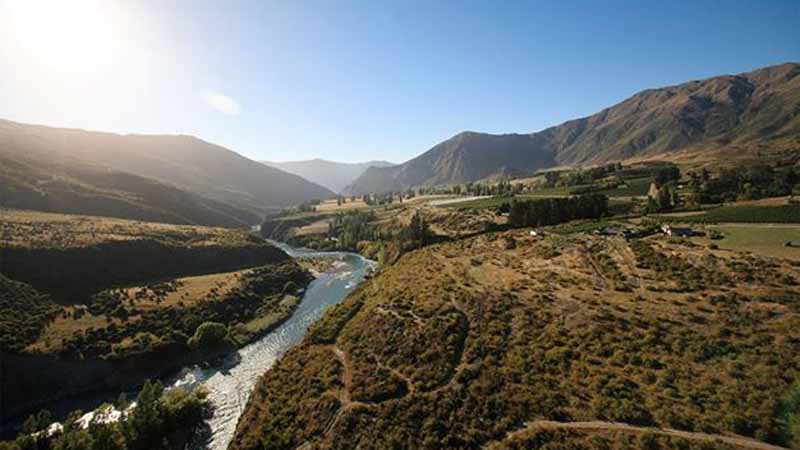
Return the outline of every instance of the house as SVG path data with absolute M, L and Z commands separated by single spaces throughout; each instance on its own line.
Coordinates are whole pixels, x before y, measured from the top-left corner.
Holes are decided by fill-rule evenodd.
M 695 231 L 691 228 L 687 228 L 673 227 L 669 224 L 665 224 L 661 226 L 661 230 L 664 234 L 668 236 L 685 237 L 689 237 L 696 236 L 702 234 Z
M 648 197 L 654 199 L 658 199 L 659 197 L 660 192 L 660 188 L 657 183 L 653 182 L 650 185 L 648 192 Z

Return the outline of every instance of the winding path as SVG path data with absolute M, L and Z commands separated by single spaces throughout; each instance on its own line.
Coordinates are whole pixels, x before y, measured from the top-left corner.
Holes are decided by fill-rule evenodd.
M 567 429 L 591 431 L 613 431 L 637 434 L 649 433 L 664 436 L 676 437 L 694 441 L 713 442 L 722 442 L 740 448 L 759 450 L 790 450 L 785 448 L 741 436 L 731 435 L 723 435 L 684 431 L 672 429 L 638 426 L 624 423 L 599 421 L 561 422 L 545 420 L 537 420 L 526 423 L 524 427 L 507 434 L 504 440 L 512 438 L 526 431 L 534 429 Z M 494 442 L 484 447 L 492 448 L 500 443 Z

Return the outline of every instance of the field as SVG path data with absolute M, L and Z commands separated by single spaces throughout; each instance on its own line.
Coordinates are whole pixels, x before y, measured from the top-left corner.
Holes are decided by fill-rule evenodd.
M 795 301 L 800 293 L 800 266 L 793 262 L 715 249 L 686 240 L 657 236 L 631 241 L 578 234 L 531 237 L 525 229 L 499 233 L 491 232 L 433 245 L 406 254 L 364 284 L 342 304 L 329 310 L 311 329 L 303 344 L 289 352 L 260 380 L 241 419 L 231 449 L 236 450 L 294 448 L 531 448 L 764 448 L 762 442 L 780 443 L 782 430 L 775 414 L 800 372 L 800 314 Z
M 650 186 L 654 179 L 650 177 L 644 177 L 642 178 L 628 179 L 625 186 L 619 188 L 596 191 L 599 194 L 604 194 L 611 198 L 616 197 L 640 197 L 647 196 Z
M 759 255 L 800 260 L 800 226 L 772 224 L 768 225 L 731 224 L 727 225 L 716 225 L 705 227 L 709 230 L 715 230 L 721 232 L 724 238 L 714 241 L 720 248 L 738 251 L 752 252 Z M 786 246 L 788 242 L 792 242 L 792 246 Z
M 722 223 L 729 222 L 752 223 L 800 223 L 800 204 L 787 204 L 770 206 L 747 204 L 736 204 L 712 209 L 702 214 L 697 214 L 681 217 L 681 221 L 700 223 Z M 665 215 L 664 218 L 668 218 L 671 216 Z
M 550 197 L 566 197 L 574 194 L 574 192 L 579 192 L 583 189 L 591 187 L 590 185 L 581 185 L 579 186 L 572 186 L 552 188 L 541 188 L 527 193 L 519 194 L 513 197 L 501 196 L 489 197 L 473 199 L 466 199 L 463 201 L 452 200 L 443 205 L 451 208 L 464 209 L 480 209 L 495 208 L 514 199 L 525 201 L 526 200 Z M 617 198 L 621 199 L 624 198 L 646 196 L 651 182 L 653 178 L 640 178 L 636 179 L 627 180 L 628 185 L 620 188 L 591 191 L 591 193 L 603 194 L 612 199 Z

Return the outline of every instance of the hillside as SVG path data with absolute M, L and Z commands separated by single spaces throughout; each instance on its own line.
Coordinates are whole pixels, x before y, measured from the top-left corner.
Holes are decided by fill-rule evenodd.
M 677 152 L 713 152 L 730 148 L 746 153 L 781 148 L 788 152 L 797 152 L 800 144 L 800 64 L 788 63 L 733 76 L 726 75 L 638 93 L 622 102 L 591 116 L 570 121 L 535 133 L 519 135 L 493 135 L 481 133 L 462 133 L 435 146 L 418 157 L 394 167 L 369 169 L 348 188 L 347 192 L 361 193 L 405 189 L 413 186 L 457 183 L 507 175 L 530 174 L 539 169 L 560 165 L 588 165 L 621 160 L 673 154 Z
M 384 161 L 372 161 L 360 163 L 344 163 L 319 159 L 312 160 L 280 162 L 273 162 L 263 161 L 264 164 L 284 171 L 290 173 L 298 175 L 310 181 L 325 187 L 336 193 L 342 193 L 344 188 L 354 181 L 370 167 L 392 167 L 394 164 Z
M 0 153 L 0 207 L 26 209 L 50 212 L 92 215 L 165 223 L 233 227 L 247 226 L 259 221 L 260 217 L 255 213 L 185 191 L 156 180 L 75 161 L 66 164 L 57 164 L 20 155 L 11 156 Z
M 229 450 L 363 448 L 468 449 L 491 448 L 659 449 L 684 448 L 775 449 L 764 442 L 780 443 L 784 432 L 776 415 L 800 372 L 797 298 L 800 269 L 792 262 L 715 249 L 688 241 L 656 237 L 630 241 L 579 234 L 533 238 L 526 229 L 501 233 L 489 233 L 408 252 L 316 322 L 301 345 L 290 351 L 258 381 Z
M 34 186 L 48 181 L 77 164 L 85 164 L 153 179 L 189 192 L 224 203 L 235 209 L 247 211 L 251 215 L 262 217 L 266 212 L 308 200 L 330 197 L 333 193 L 298 176 L 278 170 L 248 159 L 230 150 L 190 136 L 174 135 L 123 135 L 22 124 L 0 119 L 0 156 L 19 165 L 35 165 L 38 174 L 31 176 Z M 52 175 L 46 171 L 55 167 Z M 114 187 L 116 181 L 109 186 Z
M 0 210 L 0 325 L 0 364 L 4 376 L 0 378 L 0 422 L 30 412 L 59 399 L 88 392 L 126 389 L 141 384 L 145 379 L 161 377 L 183 366 L 190 366 L 235 349 L 270 331 L 292 315 L 300 301 L 296 291 L 311 282 L 311 275 L 281 250 L 244 230 L 150 223 L 86 216 L 75 216 L 28 211 Z M 210 342 L 196 338 L 205 324 L 225 331 Z
M 104 289 L 173 276 L 194 275 L 230 271 L 242 268 L 291 260 L 284 252 L 246 231 L 215 228 L 148 223 L 98 217 L 53 214 L 30 211 L 0 209 L 0 273 L 11 279 L 29 284 L 40 291 L 47 292 L 62 303 L 80 303 L 89 295 Z

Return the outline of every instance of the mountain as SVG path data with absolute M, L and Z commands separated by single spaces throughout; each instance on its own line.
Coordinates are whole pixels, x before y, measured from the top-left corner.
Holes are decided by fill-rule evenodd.
M 623 101 L 594 115 L 570 121 L 535 133 L 499 135 L 465 132 L 439 144 L 414 159 L 390 168 L 370 168 L 347 188 L 346 192 L 359 193 L 406 189 L 413 186 L 457 183 L 509 175 L 530 174 L 539 169 L 560 165 L 588 165 L 639 157 L 650 157 L 684 151 L 709 151 L 728 147 L 749 148 L 777 145 L 788 139 L 796 149 L 800 130 L 800 64 L 788 63 L 737 75 L 726 75 L 663 88 L 642 91 Z
M 153 222 L 231 227 L 240 227 L 259 222 L 260 217 L 252 212 L 241 209 L 182 190 L 156 180 L 75 161 L 65 164 L 53 163 L 21 156 L 11 157 L 0 150 L 0 207 L 35 210 L 40 211 L 104 216 Z
M 73 164 L 83 164 L 153 179 L 214 201 L 215 208 L 221 203 L 260 217 L 270 211 L 312 199 L 326 198 L 334 195 L 330 190 L 299 177 L 253 161 L 225 148 L 191 136 L 177 135 L 125 135 L 22 124 L 0 119 L 0 156 L 9 159 L 34 163 L 41 170 L 46 170 L 48 164 L 52 167 L 68 167 Z
M 323 186 L 334 192 L 341 193 L 344 188 L 356 179 L 370 167 L 389 167 L 395 164 L 385 161 L 372 161 L 360 163 L 345 163 L 330 161 L 322 159 L 312 159 L 314 160 L 279 162 L 273 162 L 263 161 L 263 163 L 272 167 L 294 174 L 298 175 L 308 180 Z

